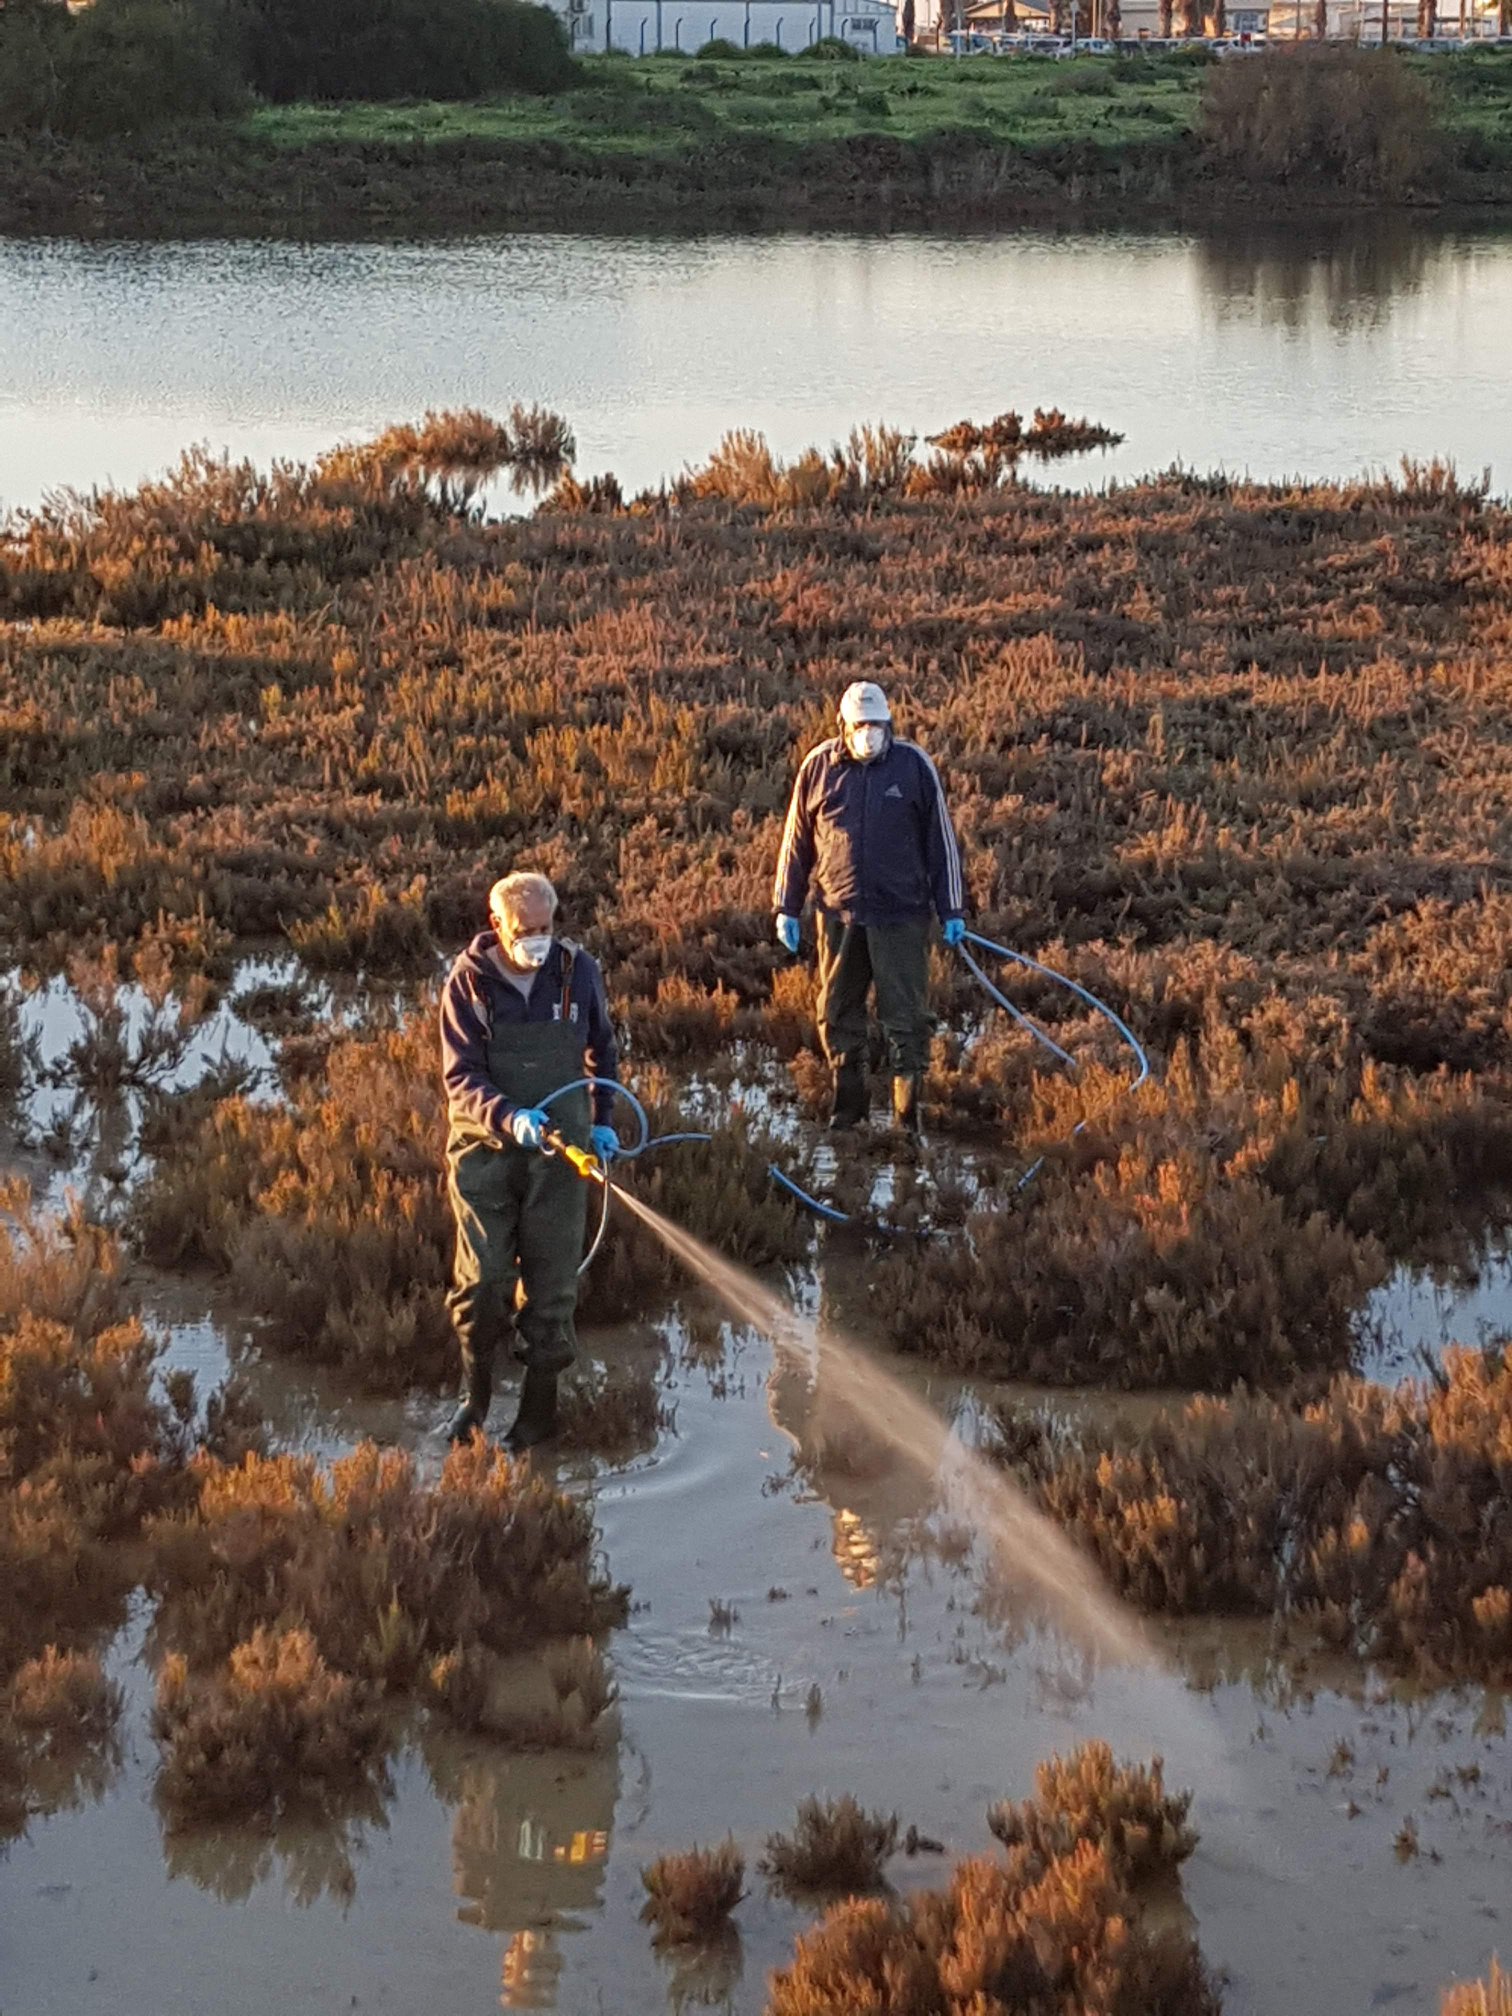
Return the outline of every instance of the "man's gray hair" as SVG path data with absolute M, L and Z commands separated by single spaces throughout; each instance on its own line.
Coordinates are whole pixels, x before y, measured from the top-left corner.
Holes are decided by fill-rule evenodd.
M 531 871 L 519 871 L 508 874 L 494 883 L 489 892 L 489 909 L 492 916 L 502 915 L 511 922 L 517 921 L 521 902 L 529 896 L 544 898 L 554 916 L 558 906 L 557 893 L 546 875 Z

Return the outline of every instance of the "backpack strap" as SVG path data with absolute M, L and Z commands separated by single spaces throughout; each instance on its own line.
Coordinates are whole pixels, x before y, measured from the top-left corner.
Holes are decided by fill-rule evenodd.
M 569 941 L 559 941 L 561 976 L 560 1019 L 564 1024 L 570 1021 L 571 995 L 576 949 Z

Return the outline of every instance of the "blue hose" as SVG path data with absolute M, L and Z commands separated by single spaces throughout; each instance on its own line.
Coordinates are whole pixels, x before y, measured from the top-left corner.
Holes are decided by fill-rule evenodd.
M 967 931 L 965 939 L 983 950 L 1026 968 L 1063 987 L 1104 1017 L 1132 1052 L 1139 1068 L 1125 1091 L 1132 1092 L 1152 1075 L 1148 1058 L 1136 1035 L 1113 1009 L 1079 983 L 1024 954 Z M 996 986 L 963 943 L 955 949 L 993 1001 L 1073 1072 L 1078 1068 L 1076 1058 L 1057 1043 Z M 816 1215 L 830 1223 L 846 1225 L 858 1222 L 853 1216 L 828 1205 L 799 1186 L 775 1165 L 770 1165 L 768 1174 Z M 1041 1155 L 1019 1179 L 1015 1189 L 1022 1191 L 1042 1169 L 1045 1158 Z M 1079 1121 L 1071 1138 L 1080 1134 L 1088 1123 Z M 896 1228 L 876 1225 L 883 1232 L 896 1232 Z
M 967 943 L 1036 974 L 1070 992 L 1106 1020 L 1130 1050 L 1138 1068 L 1125 1090 L 1132 1093 L 1152 1076 L 1148 1055 L 1130 1027 L 1110 1006 L 1078 982 L 1026 955 L 968 931 L 956 950 L 992 1000 L 1071 1071 L 1078 1069 L 1077 1060 L 1002 992 L 966 948 Z M 638 1139 L 620 1148 L 616 1160 L 633 1162 L 654 1148 L 681 1143 L 707 1143 L 714 1137 L 704 1132 L 676 1132 L 653 1138 L 649 1118 L 637 1096 L 617 1081 L 589 1075 L 559 1087 L 540 1103 L 546 1107 L 575 1089 L 609 1090 L 629 1106 L 638 1128 Z M 832 1225 L 852 1225 L 858 1219 L 812 1195 L 774 1163 L 768 1166 L 768 1176 L 814 1214 Z M 612 1185 L 606 1168 L 603 1184 L 604 1200 L 599 1225 L 579 1272 L 585 1271 L 595 1257 L 606 1231 Z M 1041 1155 L 1020 1178 L 1015 1188 L 1021 1192 L 1043 1168 L 1045 1158 Z M 889 1236 L 917 1236 L 878 1220 L 861 1221 Z M 1073 1140 L 1088 1123 L 1081 1121 L 1072 1132 Z
M 1131 1050 L 1139 1066 L 1138 1072 L 1125 1089 L 1131 1093 L 1149 1079 L 1151 1071 L 1147 1053 L 1127 1024 L 1104 1002 L 1079 983 L 1024 954 L 999 945 L 969 931 L 965 935 L 966 940 L 995 955 L 1013 962 L 1046 978 L 1070 991 L 1107 1020 Z M 1040 1031 L 997 990 L 977 963 L 962 947 L 962 955 L 968 966 L 995 999 L 1028 1026 L 1035 1035 L 1074 1069 L 1076 1061 Z
M 543 1109 L 577 1089 L 610 1090 L 630 1107 L 639 1131 L 637 1139 L 630 1145 L 620 1145 L 615 1160 L 634 1161 L 650 1150 L 671 1144 L 693 1142 L 709 1142 L 713 1137 L 708 1133 L 679 1132 L 657 1137 L 651 1136 L 649 1116 L 635 1094 L 617 1080 L 588 1074 L 558 1087 L 541 1102 Z M 586 1271 L 596 1256 L 607 1230 L 609 1207 L 613 1186 L 606 1165 L 602 1179 L 603 1200 L 598 1226 L 578 1271 L 580 1276 Z

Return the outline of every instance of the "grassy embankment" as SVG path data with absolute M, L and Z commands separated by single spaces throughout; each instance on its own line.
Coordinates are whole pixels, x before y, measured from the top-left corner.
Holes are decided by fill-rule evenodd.
M 577 87 L 553 96 L 510 96 L 475 102 L 264 106 L 212 127 L 129 141 L 0 147 L 0 229 L 463 229 L 516 223 L 847 222 L 971 215 L 986 222 L 1074 209 L 1092 217 L 1152 207 L 1188 214 L 1258 199 L 1253 183 L 1215 148 L 1203 120 L 1205 67 L 1181 55 L 1130 61 L 828 61 L 813 59 L 587 58 Z M 1396 193 L 1421 201 L 1512 201 L 1512 59 L 1489 54 L 1405 61 L 1431 92 L 1432 147 Z M 1309 207 L 1350 200 L 1353 177 L 1323 162 L 1316 173 L 1292 175 L 1283 194 L 1268 180 L 1263 201 Z M 1367 175 L 1353 193 L 1380 195 Z

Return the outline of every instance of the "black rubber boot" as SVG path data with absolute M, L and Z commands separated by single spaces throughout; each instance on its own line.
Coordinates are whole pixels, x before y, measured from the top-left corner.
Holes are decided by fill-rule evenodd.
M 558 1373 L 529 1366 L 525 1372 L 516 1419 L 503 1438 L 505 1447 L 517 1453 L 551 1439 L 557 1431 L 557 1401 Z
M 859 1058 L 844 1058 L 835 1069 L 831 1115 L 829 1125 L 831 1131 L 842 1131 L 860 1126 L 866 1120 L 868 1104 L 864 1062 Z
M 446 1430 L 446 1440 L 453 1445 L 463 1443 L 476 1434 L 481 1434 L 490 1408 L 492 1393 L 491 1373 L 479 1363 L 478 1358 L 470 1348 L 464 1347 L 464 1381 L 461 1401 Z
M 894 1125 L 899 1131 L 914 1136 L 920 1134 L 922 1095 L 922 1074 L 896 1075 L 893 1080 L 893 1113 Z
M 473 1435 L 482 1433 L 483 1419 L 470 1401 L 464 1401 L 455 1412 L 446 1429 L 446 1440 L 453 1445 L 459 1445 L 471 1439 Z

